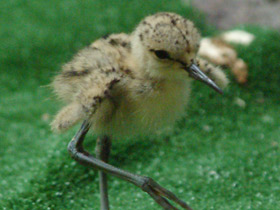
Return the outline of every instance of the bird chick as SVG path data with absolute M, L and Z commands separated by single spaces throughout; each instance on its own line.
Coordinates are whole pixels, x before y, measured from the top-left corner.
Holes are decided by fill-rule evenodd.
M 227 78 L 221 70 L 196 56 L 199 46 L 200 36 L 192 22 L 172 13 L 158 13 L 143 20 L 131 35 L 123 34 L 115 34 L 98 40 L 88 47 L 80 51 L 73 60 L 63 66 L 61 74 L 56 77 L 53 83 L 54 89 L 58 96 L 68 103 L 58 114 L 52 124 L 53 130 L 66 130 L 80 120 L 95 112 L 92 116 L 92 127 L 96 134 L 104 134 L 116 137 L 123 137 L 123 135 L 146 134 L 172 124 L 184 115 L 189 95 L 192 73 L 190 69 L 191 65 L 195 64 L 213 81 L 220 87 L 225 87 L 228 82 Z
M 116 168 L 106 163 L 104 155 L 99 156 L 103 161 L 88 155 L 81 146 L 88 129 L 92 129 L 100 137 L 97 146 L 97 151 L 101 151 L 108 157 L 110 144 L 108 139 L 115 138 L 121 138 L 134 135 L 147 135 L 165 127 L 172 125 L 185 114 L 185 110 L 190 94 L 190 86 L 193 79 L 201 81 L 217 91 L 221 93 L 220 87 L 225 87 L 228 83 L 226 76 L 220 69 L 210 64 L 197 56 L 200 40 L 200 35 L 192 22 L 176 14 L 164 12 L 145 17 L 131 34 L 113 34 L 99 39 L 81 51 L 68 63 L 64 65 L 62 71 L 54 80 L 53 84 L 55 93 L 68 104 L 59 111 L 51 125 L 54 130 L 62 131 L 68 129 L 80 120 L 84 120 L 82 127 L 70 143 L 68 149 L 73 158 L 79 162 L 100 170 L 101 209 L 109 209 L 105 172 L 130 182 L 141 188 L 151 196 L 165 209 L 177 209 L 168 202 L 166 198 L 174 201 L 186 209 L 191 209 L 184 202 L 149 178 L 133 174 Z

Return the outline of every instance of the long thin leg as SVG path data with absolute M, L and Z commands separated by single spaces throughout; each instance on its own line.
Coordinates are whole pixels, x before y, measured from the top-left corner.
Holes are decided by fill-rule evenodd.
M 162 187 L 158 184 L 152 179 L 148 177 L 137 175 L 131 173 L 115 167 L 100 160 L 92 156 L 87 152 L 83 148 L 83 143 L 85 136 L 89 130 L 90 124 L 86 119 L 82 125 L 80 129 L 70 142 L 68 146 L 68 150 L 73 159 L 84 165 L 86 165 L 117 177 L 121 179 L 125 180 L 139 187 L 144 191 L 148 193 L 157 203 L 167 210 L 179 210 L 169 203 L 168 199 L 178 204 L 183 208 L 188 210 L 192 210 L 185 202 L 179 199 L 171 192 Z
M 97 139 L 96 150 L 96 157 L 101 160 L 107 163 L 109 158 L 110 153 L 111 143 L 110 138 L 106 136 L 104 136 Z M 101 204 L 101 210 L 109 210 L 109 201 L 108 194 L 107 179 L 107 175 L 103 171 L 99 171 L 99 181 Z

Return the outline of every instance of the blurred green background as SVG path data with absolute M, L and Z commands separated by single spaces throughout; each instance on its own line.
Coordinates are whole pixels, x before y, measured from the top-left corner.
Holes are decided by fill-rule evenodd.
M 64 134 L 58 135 L 51 132 L 49 126 L 52 117 L 60 107 L 47 85 L 60 69 L 61 65 L 66 62 L 80 49 L 102 35 L 113 32 L 130 32 L 141 19 L 147 15 L 160 11 L 172 11 L 193 20 L 204 36 L 219 34 L 218 30 L 205 22 L 205 16 L 200 12 L 183 1 L 169 1 L 151 0 L 145 1 L 67 0 L 32 0 L 28 1 L 12 0 L 1 2 L 0 11 L 0 121 L 0 209 L 18 209 L 22 210 L 39 209 L 76 209 L 99 209 L 99 196 L 97 172 L 76 164 L 67 153 L 67 144 L 75 132 L 76 128 Z M 236 46 L 239 54 L 249 65 L 249 83 L 245 86 L 239 86 L 233 81 L 222 97 L 202 85 L 195 83 L 191 102 L 188 109 L 188 117 L 179 122 L 170 136 L 159 136 L 148 139 L 139 138 L 113 142 L 111 163 L 126 170 L 151 177 L 189 203 L 194 209 L 233 210 L 265 209 L 280 210 L 280 157 L 279 153 L 280 133 L 279 103 L 280 87 L 280 36 L 278 32 L 265 28 L 244 25 L 238 27 L 255 34 L 256 40 L 248 47 Z M 114 177 L 109 177 L 111 207 L 115 210 L 133 209 L 137 210 L 148 209 L 160 209 L 149 196 L 137 188 Z M 94 151 L 95 138 L 89 135 L 86 140 L 88 150 Z M 237 96 L 246 102 L 246 107 L 242 108 L 233 103 Z

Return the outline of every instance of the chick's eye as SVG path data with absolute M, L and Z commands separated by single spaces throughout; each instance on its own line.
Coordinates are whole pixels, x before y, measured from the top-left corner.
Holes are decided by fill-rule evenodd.
M 169 58 L 169 56 L 168 52 L 167 52 L 163 50 L 157 50 L 153 52 L 156 54 L 155 55 L 160 59 L 165 59 Z

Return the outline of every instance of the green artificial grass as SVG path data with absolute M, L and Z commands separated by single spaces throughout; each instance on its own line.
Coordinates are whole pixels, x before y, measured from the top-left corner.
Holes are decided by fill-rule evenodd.
M 33 209 L 76 210 L 99 209 L 98 177 L 96 172 L 78 164 L 70 158 L 66 150 L 68 142 L 74 134 L 77 127 L 64 134 L 58 135 L 51 132 L 48 125 L 51 120 L 46 114 L 54 115 L 60 106 L 47 86 L 62 64 L 70 59 L 75 52 L 102 35 L 113 32 L 130 32 L 143 17 L 158 11 L 173 11 L 193 20 L 204 36 L 219 33 L 212 26 L 206 25 L 202 14 L 181 1 L 121 1 L 90 0 L 78 1 L 71 0 L 27 1 L 14 0 L 1 2 L 0 11 L 0 53 L 1 63 L 0 84 L 0 209 L 27 210 Z M 248 47 L 236 46 L 240 55 L 248 64 L 250 71 L 248 85 L 241 87 L 233 81 L 222 97 L 199 83 L 195 83 L 190 104 L 188 108 L 188 116 L 177 124 L 171 135 L 154 137 L 149 139 L 139 138 L 113 142 L 111 163 L 126 170 L 151 177 L 186 201 L 195 209 L 231 210 L 280 209 L 280 158 L 279 154 L 280 134 L 279 101 L 280 85 L 280 37 L 279 33 L 263 28 L 248 26 L 241 26 L 256 36 L 256 40 Z M 137 210 L 150 209 L 161 209 L 148 195 L 132 185 L 113 177 L 109 177 L 109 191 L 112 210 L 132 209 Z M 86 142 L 88 150 L 94 151 L 95 137 L 87 136 Z M 236 97 L 242 98 L 247 104 L 244 109 L 234 104 Z

